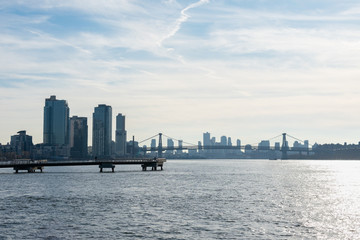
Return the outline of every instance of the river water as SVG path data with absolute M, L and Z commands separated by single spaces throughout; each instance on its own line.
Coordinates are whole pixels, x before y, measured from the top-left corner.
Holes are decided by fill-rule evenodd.
M 169 160 L 164 166 L 164 171 L 141 171 L 140 166 L 116 166 L 115 173 L 107 172 L 101 174 L 96 166 L 76 167 L 49 167 L 44 169 L 44 173 L 24 173 L 14 174 L 12 169 L 0 169 L 0 239 L 360 239 L 360 161 L 308 161 L 232 160 Z

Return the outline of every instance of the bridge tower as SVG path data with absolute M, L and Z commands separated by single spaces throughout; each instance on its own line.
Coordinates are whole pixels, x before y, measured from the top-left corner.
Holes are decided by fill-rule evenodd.
M 159 133 L 159 137 L 158 152 L 158 157 L 161 158 L 162 158 L 162 153 L 163 149 L 162 144 L 162 133 Z
M 283 135 L 282 143 L 281 152 L 282 152 L 281 159 L 283 160 L 288 159 L 287 150 L 288 152 L 289 146 L 288 148 L 288 143 L 286 139 L 286 133 L 281 134 Z

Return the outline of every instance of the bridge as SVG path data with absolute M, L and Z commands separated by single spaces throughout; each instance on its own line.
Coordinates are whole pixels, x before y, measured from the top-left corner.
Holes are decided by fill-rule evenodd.
M 41 173 L 44 167 L 67 166 L 77 166 L 98 165 L 101 173 L 106 168 L 110 168 L 114 173 L 115 165 L 141 165 L 142 170 L 146 171 L 148 167 L 155 171 L 159 168 L 163 171 L 163 166 L 167 159 L 161 158 L 150 158 L 146 159 L 122 159 L 88 160 L 82 160 L 60 161 L 36 160 L 23 159 L 19 159 L 11 161 L 4 162 L 0 162 L 0 168 L 13 168 L 17 174 L 21 170 L 29 172 L 34 172 L 39 169 Z
M 164 146 L 162 142 L 162 137 L 164 136 L 170 139 L 177 141 L 181 141 L 177 139 L 170 137 L 162 133 L 159 133 L 155 135 L 139 142 L 139 144 L 148 141 L 152 139 L 158 138 L 158 147 L 143 147 L 139 149 L 144 155 L 147 152 L 156 152 L 158 157 L 162 157 L 164 151 L 185 150 L 197 150 L 198 152 L 202 151 L 213 150 L 236 150 L 243 151 L 241 150 L 250 151 L 268 151 L 272 150 L 281 152 L 281 159 L 288 159 L 288 153 L 291 152 L 306 153 L 308 156 L 312 150 L 312 146 L 291 147 L 291 149 L 288 145 L 287 136 L 305 145 L 305 141 L 301 140 L 286 133 L 283 133 L 265 141 L 273 140 L 280 137 L 282 138 L 282 142 L 281 146 L 276 147 L 276 146 L 269 147 L 265 146 L 256 146 L 256 144 L 238 145 L 234 146 L 230 145 L 204 145 L 188 143 L 183 141 L 183 142 L 189 145 L 171 146 Z

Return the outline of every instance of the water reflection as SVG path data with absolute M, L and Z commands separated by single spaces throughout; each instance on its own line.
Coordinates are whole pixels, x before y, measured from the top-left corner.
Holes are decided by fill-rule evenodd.
M 24 238 L 29 239 L 50 238 L 71 239 L 75 238 L 168 239 L 339 239 L 356 239 L 360 234 L 360 187 L 360 162 L 344 161 L 265 161 L 235 160 L 200 160 L 186 161 L 176 160 L 167 162 L 165 171 L 153 172 L 136 171 L 132 168 L 119 169 L 113 174 L 99 174 L 97 168 L 88 167 L 80 169 L 75 167 L 54 168 L 42 174 L 0 174 L 1 191 L 0 220 L 0 240 L 7 237 L 15 239 Z

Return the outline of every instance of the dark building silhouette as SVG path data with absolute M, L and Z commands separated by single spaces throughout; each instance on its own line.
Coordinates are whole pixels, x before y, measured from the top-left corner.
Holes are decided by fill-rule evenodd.
M 111 154 L 112 132 L 112 110 L 111 106 L 108 106 L 104 104 L 100 104 L 94 108 L 93 119 L 93 124 L 92 153 L 94 157 L 109 157 Z
M 32 136 L 26 135 L 26 131 L 24 130 L 17 132 L 19 134 L 11 136 L 11 140 L 10 144 L 13 150 L 16 154 L 18 158 L 30 158 L 32 152 L 33 144 L 32 140 Z
M 63 145 L 69 143 L 69 108 L 66 100 L 57 100 L 55 95 L 45 100 L 44 113 L 43 139 L 43 143 L 49 145 Z
M 88 132 L 87 117 L 82 117 L 74 116 L 70 118 L 70 154 L 71 158 L 84 158 L 88 157 Z
M 203 145 L 205 146 L 209 146 L 211 145 L 210 134 L 209 132 L 205 132 L 207 133 L 203 133 Z
M 227 146 L 227 137 L 225 136 L 221 136 L 220 140 L 220 144 L 223 146 Z
M 120 156 L 124 156 L 126 153 L 126 135 L 127 133 L 125 129 L 125 116 L 120 113 L 119 113 L 116 118 L 116 125 L 115 138 L 116 144 L 115 153 Z

